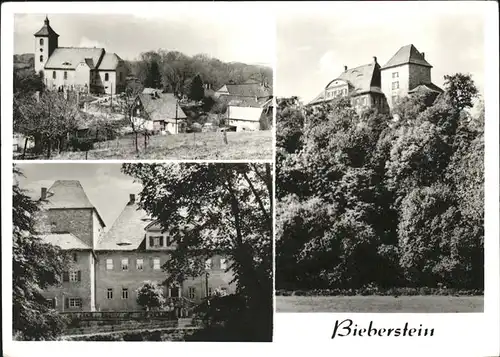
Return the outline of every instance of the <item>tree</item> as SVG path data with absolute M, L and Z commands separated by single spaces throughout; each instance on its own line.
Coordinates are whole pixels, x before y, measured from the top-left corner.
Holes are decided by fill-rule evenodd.
M 467 74 L 458 73 L 452 76 L 447 75 L 444 76 L 445 82 L 444 84 L 447 96 L 447 98 L 452 106 L 458 110 L 462 110 L 473 106 L 472 100 L 477 97 L 478 91 L 471 76 Z
M 147 310 L 155 309 L 159 309 L 165 304 L 166 300 L 164 296 L 162 287 L 158 283 L 150 281 L 145 281 L 137 290 L 137 303 L 141 306 Z
M 205 260 L 216 254 L 227 256 L 231 263 L 230 268 L 235 277 L 237 295 L 243 299 L 245 307 L 235 320 L 227 321 L 228 326 L 239 331 L 241 340 L 267 341 L 272 337 L 272 234 L 273 230 L 272 215 L 273 196 L 271 168 L 269 164 L 123 164 L 122 171 L 143 183 L 140 205 L 158 221 L 166 232 L 178 242 L 177 248 L 163 268 L 168 272 L 166 283 L 181 282 L 190 277 L 200 276 L 203 272 Z
M 193 79 L 190 86 L 190 93 L 189 95 L 190 99 L 194 100 L 195 101 L 199 101 L 203 99 L 204 97 L 204 91 L 203 82 L 199 74 L 197 74 Z
M 134 142 L 136 153 L 139 156 L 139 144 L 138 142 L 139 134 L 143 133 L 144 137 L 145 147 L 147 142 L 148 133 L 145 127 L 145 121 L 141 119 L 135 118 L 133 111 L 137 105 L 137 99 L 139 94 L 142 93 L 143 86 L 134 82 L 130 82 L 127 86 L 125 91 L 122 96 L 120 103 L 121 103 L 121 112 L 125 117 L 131 128 L 134 135 Z
M 58 148 L 61 152 L 64 146 L 63 144 L 67 137 L 75 132 L 79 126 L 79 118 L 80 114 L 74 98 L 65 99 L 61 93 L 45 91 L 47 92 L 40 93 L 38 97 L 32 94 L 20 95 L 14 97 L 14 106 L 13 121 L 14 131 L 22 134 L 26 136 L 26 140 L 33 138 L 35 142 L 35 151 L 41 154 L 45 148 L 47 158 L 51 157 L 53 149 Z
M 13 302 L 13 331 L 15 339 L 26 340 L 53 340 L 62 332 L 66 325 L 67 320 L 55 311 L 47 306 L 46 300 L 42 293 L 45 288 L 61 283 L 60 278 L 65 270 L 68 259 L 60 249 L 50 244 L 43 243 L 36 228 L 36 222 L 35 218 L 40 209 L 37 202 L 32 201 L 16 180 L 23 174 L 20 170 L 14 165 L 13 206 L 13 275 L 12 280 Z

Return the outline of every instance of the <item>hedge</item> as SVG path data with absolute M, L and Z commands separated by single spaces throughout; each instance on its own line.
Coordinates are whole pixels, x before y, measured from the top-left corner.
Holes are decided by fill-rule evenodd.
M 342 289 L 338 288 L 330 289 L 293 290 L 276 289 L 275 296 L 361 296 L 367 296 L 371 295 L 382 296 L 425 296 L 429 295 L 440 296 L 479 296 L 484 295 L 484 290 L 480 289 L 466 289 L 444 288 L 432 288 L 424 287 L 416 288 L 410 287 L 381 289 L 381 288 L 371 286 L 357 289 Z

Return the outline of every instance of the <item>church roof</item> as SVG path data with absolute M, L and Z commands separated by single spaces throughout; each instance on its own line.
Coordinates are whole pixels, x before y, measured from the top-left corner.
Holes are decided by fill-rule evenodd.
M 59 36 L 50 26 L 48 18 L 46 18 L 44 22 L 44 26 L 38 31 L 34 34 L 35 37 L 48 36 L 54 36 L 59 37 Z
M 401 65 L 410 63 L 428 67 L 432 67 L 425 59 L 423 55 L 417 50 L 413 44 L 412 44 L 401 47 L 391 59 L 381 68 L 385 69 Z
M 115 221 L 109 231 L 103 234 L 100 238 L 97 245 L 97 250 L 137 250 L 145 238 L 146 228 L 152 221 L 144 210 L 140 209 L 136 203 L 131 203 L 129 202 Z
M 87 208 L 95 210 L 104 227 L 105 225 L 97 210 L 90 201 L 87 196 L 80 182 L 76 180 L 57 180 L 47 191 L 47 196 L 45 202 L 45 208 L 50 209 L 83 209 Z
M 105 53 L 100 64 L 98 69 L 101 70 L 115 70 L 119 64 L 123 61 L 119 56 L 114 53 Z
M 186 115 L 180 105 L 177 105 L 178 99 L 171 93 L 166 93 L 154 92 L 156 93 L 145 94 L 143 93 L 138 96 L 142 103 L 143 108 L 147 113 L 150 119 L 158 121 L 161 120 L 171 122 L 177 117 L 178 121 L 186 118 Z
M 81 62 L 92 63 L 95 67 L 99 67 L 100 61 L 106 51 L 102 48 L 94 48 L 72 47 L 57 47 L 54 51 L 45 65 L 45 69 L 75 69 Z
M 228 94 L 232 96 L 244 97 L 248 97 L 267 98 L 272 96 L 272 91 L 270 87 L 265 87 L 260 83 L 253 80 L 249 80 L 241 84 L 235 84 L 229 83 L 224 85 L 219 91 L 227 91 Z

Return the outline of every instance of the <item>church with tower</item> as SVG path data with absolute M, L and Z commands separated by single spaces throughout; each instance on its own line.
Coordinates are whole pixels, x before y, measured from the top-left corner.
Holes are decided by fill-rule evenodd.
M 316 98 L 311 101 L 308 106 L 315 107 L 331 101 L 340 96 L 350 96 L 353 107 L 360 111 L 365 109 L 374 108 L 382 112 L 390 112 L 398 102 L 400 98 L 410 95 L 418 91 L 425 91 L 436 97 L 444 91 L 431 81 L 431 71 L 432 67 L 425 58 L 425 53 L 418 51 L 412 43 L 400 48 L 384 66 L 380 66 L 375 56 L 371 63 L 349 69 L 346 65 L 343 72 L 336 78 L 329 82 Z
M 35 44 L 35 62 L 34 66 L 37 73 L 42 72 L 46 87 L 50 90 L 71 90 L 88 93 L 115 94 L 124 91 L 126 83 L 127 69 L 123 60 L 116 53 L 108 53 L 104 48 L 72 47 L 60 47 L 58 42 L 59 36 L 50 25 L 48 17 L 45 18 L 43 27 L 34 34 Z

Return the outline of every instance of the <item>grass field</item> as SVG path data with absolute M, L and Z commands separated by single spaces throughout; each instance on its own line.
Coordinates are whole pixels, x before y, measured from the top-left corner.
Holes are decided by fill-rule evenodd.
M 383 312 L 390 313 L 445 313 L 468 312 L 484 312 L 484 296 L 465 296 L 461 297 L 449 296 L 401 296 L 397 297 L 389 296 L 276 296 L 276 312 L 352 312 L 375 313 Z
M 55 154 L 51 159 L 58 160 L 81 160 L 118 159 L 150 159 L 154 160 L 173 159 L 186 159 L 190 160 L 197 159 L 246 160 L 271 160 L 273 150 L 272 131 L 245 131 L 241 132 L 227 132 L 228 145 L 223 142 L 223 133 L 219 132 L 194 133 L 162 136 L 151 136 L 146 150 L 144 150 L 144 138 L 139 135 L 139 155 L 136 154 L 133 138 L 130 136 L 111 141 L 96 143 L 93 150 L 89 151 L 87 155 L 83 152 L 64 152 L 60 154 Z

